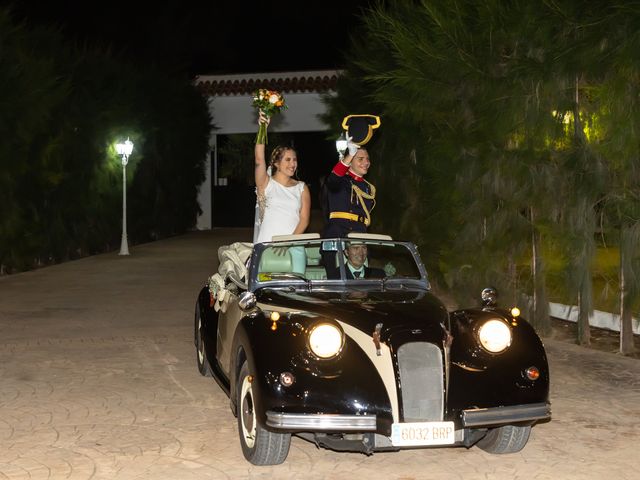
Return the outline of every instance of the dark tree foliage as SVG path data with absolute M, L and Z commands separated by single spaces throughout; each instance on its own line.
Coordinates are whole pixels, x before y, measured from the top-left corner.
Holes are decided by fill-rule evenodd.
M 58 189 L 65 176 L 64 158 L 59 155 L 60 141 L 59 134 L 51 129 L 70 92 L 71 83 L 59 66 L 49 56 L 49 51 L 62 43 L 55 31 L 40 30 L 29 34 L 21 27 L 13 24 L 7 12 L 0 10 L 0 115 L 0 136 L 3 140 L 0 144 L 0 264 L 21 268 L 31 264 L 43 245 L 60 243 L 55 232 L 50 232 L 50 226 L 61 223 L 59 218 L 49 218 L 46 211 L 52 203 L 51 193 Z M 50 38 L 48 42 L 42 41 L 46 37 Z
M 183 232 L 193 227 L 198 213 L 197 190 L 204 177 L 204 166 L 211 120 L 205 100 L 188 81 L 139 65 L 133 65 L 107 51 L 84 48 L 66 43 L 56 31 L 48 29 L 28 29 L 13 22 L 8 12 L 0 10 L 0 101 L 2 105 L 0 159 L 0 263 L 3 273 L 114 249 L 119 242 L 122 210 L 122 177 L 121 162 L 114 149 L 115 143 L 128 137 L 136 144 L 127 169 L 128 179 L 128 225 L 130 243 L 134 244 Z
M 184 232 L 193 227 L 200 212 L 197 199 L 198 187 L 204 180 L 204 160 L 208 152 L 208 142 L 210 127 L 209 110 L 202 96 L 190 85 L 165 78 L 159 72 L 141 77 L 137 88 L 146 93 L 140 100 L 139 108 L 144 114 L 138 120 L 138 128 L 141 133 L 140 150 L 143 154 L 137 165 L 136 173 L 131 186 L 131 216 L 141 220 L 132 224 L 132 235 L 136 241 L 151 240 Z
M 335 126 L 346 113 L 376 113 L 383 119 L 372 154 L 374 165 L 370 175 L 378 187 L 378 205 L 373 215 L 373 228 L 418 242 L 430 273 L 468 301 L 489 283 L 499 287 L 505 304 L 515 302 L 532 306 L 527 316 L 543 334 L 549 331 L 546 265 L 553 263 L 555 292 L 563 303 L 579 303 L 579 343 L 589 343 L 589 316 L 593 310 L 593 265 L 598 246 L 613 244 L 621 251 L 621 304 L 630 307 L 638 302 L 638 194 L 637 181 L 639 94 L 640 5 L 631 1 L 548 0 L 543 2 L 486 0 L 390 0 L 376 3 L 362 15 L 362 28 L 353 35 L 345 74 L 338 87 L 338 98 L 329 100 L 328 122 Z M 630 324 L 630 311 L 621 314 L 627 331 Z

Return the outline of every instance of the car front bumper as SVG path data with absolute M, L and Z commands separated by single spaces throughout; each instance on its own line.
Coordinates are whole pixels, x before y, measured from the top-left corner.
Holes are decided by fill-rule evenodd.
M 488 408 L 468 409 L 462 411 L 461 418 L 463 426 L 467 428 L 474 427 L 480 427 L 540 421 L 552 418 L 551 417 L 550 403 L 537 403 L 531 404 Z
M 314 414 L 285 413 L 269 411 L 265 413 L 267 418 L 266 425 L 276 429 L 308 431 L 335 431 L 339 432 L 356 431 L 363 432 L 377 430 L 377 415 Z M 533 404 L 463 410 L 461 415 L 462 427 L 467 428 L 482 427 L 531 422 L 551 419 L 550 403 Z
M 376 415 L 352 415 L 330 414 L 306 414 L 282 413 L 271 411 L 266 411 L 267 422 L 267 426 L 278 429 L 285 429 L 307 431 L 337 431 L 341 432 L 352 431 L 375 431 L 377 427 L 377 419 Z

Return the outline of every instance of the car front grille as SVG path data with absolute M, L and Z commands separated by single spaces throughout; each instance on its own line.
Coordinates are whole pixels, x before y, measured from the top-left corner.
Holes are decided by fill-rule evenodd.
M 425 342 L 412 342 L 400 346 L 397 354 L 399 369 L 401 389 L 401 398 L 404 415 L 404 422 L 435 421 L 443 420 L 443 379 L 442 356 L 440 348 L 433 344 Z

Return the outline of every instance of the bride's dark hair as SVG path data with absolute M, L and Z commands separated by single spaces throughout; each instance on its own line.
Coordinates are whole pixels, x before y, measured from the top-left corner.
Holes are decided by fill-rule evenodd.
M 285 151 L 290 150 L 297 154 L 295 148 L 287 146 L 276 146 L 271 154 L 269 166 L 272 168 L 272 172 L 275 174 L 279 164 L 283 157 Z

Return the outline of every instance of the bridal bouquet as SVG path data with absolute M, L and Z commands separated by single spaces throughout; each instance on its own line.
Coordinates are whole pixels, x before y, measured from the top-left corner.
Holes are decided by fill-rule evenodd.
M 284 98 L 280 92 L 266 89 L 259 89 L 253 93 L 253 106 L 263 112 L 266 117 L 271 118 L 271 116 L 287 108 Z M 261 122 L 256 139 L 256 144 L 267 144 L 267 124 Z

